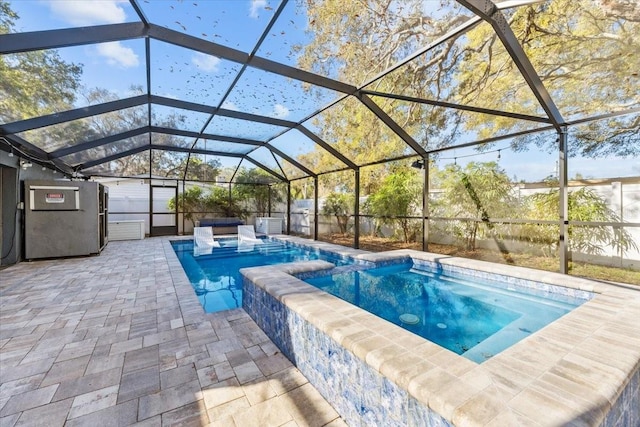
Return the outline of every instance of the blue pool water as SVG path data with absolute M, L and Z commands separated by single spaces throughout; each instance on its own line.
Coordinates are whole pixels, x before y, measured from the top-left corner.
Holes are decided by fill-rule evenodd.
M 261 245 L 253 245 L 253 247 L 238 248 L 236 239 L 220 239 L 221 248 L 214 248 L 211 255 L 193 256 L 193 240 L 172 241 L 171 243 L 198 297 L 206 312 L 216 312 L 236 308 L 242 306 L 242 280 L 239 270 L 242 268 L 320 259 L 328 261 L 338 265 L 344 265 L 350 263 L 349 259 L 321 251 L 293 246 L 282 242 L 267 240 Z
M 412 268 L 411 263 L 305 279 L 308 283 L 364 309 L 478 363 L 482 362 L 545 326 L 581 304 L 584 300 L 560 296 L 560 300 L 543 298 L 525 290 L 499 286 L 473 278 L 473 282 L 461 277 L 438 275 Z

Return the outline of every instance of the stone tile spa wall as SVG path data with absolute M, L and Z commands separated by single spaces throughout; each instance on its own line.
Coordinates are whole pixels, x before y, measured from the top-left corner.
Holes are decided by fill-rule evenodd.
M 322 331 L 260 287 L 245 278 L 243 284 L 243 307 L 280 349 L 298 368 L 339 413 L 350 426 L 427 426 L 440 427 L 451 426 L 448 422 L 412 397 L 408 393 L 386 378 L 350 351 L 343 347 Z

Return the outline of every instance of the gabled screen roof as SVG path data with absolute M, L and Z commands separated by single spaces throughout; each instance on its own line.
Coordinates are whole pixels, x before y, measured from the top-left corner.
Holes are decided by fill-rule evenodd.
M 504 141 L 524 133 L 558 132 L 577 124 L 640 112 L 640 5 L 628 1 L 514 0 L 493 2 L 482 0 L 373 0 L 362 2 L 310 2 L 299 0 L 138 1 L 101 0 L 81 2 L 64 0 L 0 1 L 0 147 L 7 151 L 15 149 L 69 174 L 135 176 L 145 173 L 175 179 L 203 179 L 221 165 L 244 165 L 264 170 L 271 179 L 287 181 L 418 156 L 447 147 Z M 634 128 L 640 135 L 639 123 L 620 120 Z M 637 137 L 625 143 L 638 144 Z

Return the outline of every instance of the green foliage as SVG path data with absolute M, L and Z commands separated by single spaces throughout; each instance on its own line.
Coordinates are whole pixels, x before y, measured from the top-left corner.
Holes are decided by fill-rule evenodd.
M 442 227 L 445 232 L 449 232 L 464 240 L 467 249 L 475 251 L 477 238 L 493 237 L 499 245 L 505 237 L 519 238 L 530 243 L 537 247 L 541 244 L 548 248 L 542 252 L 546 254 L 557 248 L 559 229 L 557 224 L 545 224 L 505 225 L 493 224 L 488 220 L 500 218 L 535 218 L 539 220 L 558 221 L 559 203 L 559 192 L 556 181 L 549 180 L 549 185 L 557 188 L 527 196 L 521 203 L 515 196 L 513 186 L 504 172 L 495 162 L 479 163 L 471 162 L 464 169 L 457 165 L 450 165 L 443 171 L 434 171 L 434 179 L 443 191 L 439 198 L 430 203 L 431 216 L 456 219 Z M 638 248 L 630 233 L 621 227 L 596 226 L 570 226 L 568 240 L 569 250 L 589 254 L 602 254 L 607 247 L 623 252 Z M 568 192 L 569 221 L 620 223 L 620 217 L 608 207 L 608 203 L 591 188 L 585 187 Z
M 640 8 L 632 2 L 614 0 L 605 2 L 595 1 L 556 0 L 518 8 L 510 19 L 510 25 L 564 118 L 592 116 L 631 107 L 640 103 L 637 75 L 640 62 L 640 22 L 637 18 Z M 453 81 L 459 83 L 456 93 L 457 101 L 500 110 L 540 114 L 542 111 L 532 92 L 489 25 L 482 25 L 468 32 L 466 48 L 471 53 L 463 58 L 453 77 Z M 572 137 L 576 141 L 569 146 L 572 153 L 593 157 L 605 155 L 637 155 L 640 150 L 640 115 L 619 117 L 589 123 L 585 126 L 572 127 Z M 531 126 L 524 122 L 504 117 L 493 117 L 489 124 L 483 115 L 468 116 L 463 125 L 466 130 L 478 132 L 479 138 L 494 136 L 497 131 L 501 132 L 522 130 Z M 554 139 L 533 137 L 537 145 L 555 150 Z M 530 142 L 532 138 L 523 138 L 518 143 Z
M 623 228 L 601 225 L 593 226 L 569 226 L 568 246 L 571 251 L 597 255 L 603 253 L 606 248 L 612 248 L 617 251 L 624 253 L 632 249 L 637 250 L 638 246 L 629 232 Z M 585 187 L 568 192 L 569 221 L 600 222 L 621 222 L 619 215 L 609 208 L 607 201 L 597 194 L 593 189 Z M 539 219 L 550 220 L 557 220 L 559 209 L 559 189 L 552 189 L 545 192 L 534 194 L 528 197 L 528 207 Z M 552 247 L 557 244 L 558 232 L 558 226 L 546 227 L 537 226 L 534 236 L 536 240 L 545 242 Z
M 190 221 L 195 224 L 195 221 L 203 218 L 208 214 L 214 213 L 218 216 L 225 217 L 235 217 L 246 218 L 247 213 L 236 200 L 231 197 L 227 189 L 217 186 L 208 187 L 205 191 L 201 186 L 195 185 L 186 189 L 183 193 L 179 194 L 177 199 L 178 207 L 178 211 L 183 213 L 185 219 Z M 171 198 L 168 203 L 169 208 L 173 211 L 176 209 L 176 198 Z
M 221 170 L 221 163 L 217 158 L 207 159 L 206 163 L 201 157 L 190 156 L 189 162 L 185 179 L 190 180 L 211 181 L 215 181 Z
M 82 65 L 64 62 L 55 50 L 45 50 L 4 55 L 0 56 L 0 123 L 7 123 L 71 109 L 76 98 L 76 93 L 79 88 Z M 15 21 L 19 18 L 11 8 L 9 3 L 5 1 L 0 1 L 0 33 L 13 33 Z
M 0 2 L 0 34 L 5 34 L 10 33 L 13 28 L 15 24 L 15 20 L 18 19 L 18 15 L 10 8 L 10 4 L 6 1 L 2 0 Z
M 331 215 L 335 216 L 341 233 L 344 234 L 347 232 L 347 227 L 349 219 L 353 211 L 353 208 L 355 201 L 353 194 L 331 192 L 325 199 L 325 202 L 321 211 L 323 215 Z
M 298 65 L 303 68 L 356 85 L 361 85 L 466 19 L 458 13 L 462 8 L 455 4 L 448 10 L 441 8 L 435 16 L 424 16 L 424 3 L 420 0 L 377 0 L 364 2 L 352 1 L 329 0 L 308 3 L 310 44 L 294 47 L 301 52 Z M 406 154 L 406 144 L 354 96 L 315 117 L 314 124 L 322 138 L 343 154 L 359 165 Z M 420 143 L 426 146 L 428 140 L 450 142 L 450 137 L 442 135 L 441 130 L 448 127 L 448 118 L 441 109 L 428 108 L 388 98 L 372 97 L 373 101 Z M 392 77 L 379 80 L 366 88 L 371 90 L 437 99 L 437 88 L 430 83 L 437 72 L 415 61 L 402 68 L 404 72 L 394 73 Z M 325 150 L 320 148 L 305 156 L 305 160 L 319 170 L 336 170 L 344 166 Z M 321 186 L 331 190 L 340 185 L 345 185 L 348 192 L 354 189 L 354 181 L 350 172 L 321 175 Z M 378 185 L 391 170 L 381 170 L 376 175 L 362 175 L 360 185 L 362 195 L 373 194 Z
M 198 186 L 192 186 L 182 193 L 178 195 L 176 207 L 176 198 L 172 197 L 168 202 L 168 206 L 171 211 L 175 211 L 177 210 L 184 213 L 184 218 L 192 222 L 203 217 L 208 210 L 210 210 L 210 206 L 207 205 L 206 194 L 202 187 Z
M 398 170 L 385 178 L 380 188 L 368 198 L 364 208 L 367 212 L 378 217 L 383 224 L 390 225 L 398 224 L 402 232 L 403 242 L 409 242 L 416 233 L 418 231 L 415 226 L 415 221 L 405 217 L 411 216 L 421 215 L 422 205 L 422 186 L 421 175 L 413 169 L 407 168 Z
M 83 141 L 106 137 L 131 130 L 148 126 L 148 115 L 146 107 L 134 107 L 110 112 L 90 117 L 82 121 L 73 121 L 48 128 L 43 146 L 52 148 L 61 141 Z M 220 162 L 214 158 L 209 158 L 205 163 L 202 157 L 192 155 L 189 159 L 187 170 L 187 154 L 161 150 L 153 150 L 151 157 L 153 164 L 151 172 L 154 176 L 160 176 L 170 178 L 214 181 L 220 171 Z M 149 144 L 149 135 L 143 134 L 108 144 L 101 145 L 74 154 L 64 159 L 73 165 L 114 155 Z M 102 166 L 97 167 L 98 171 L 127 176 L 134 176 L 150 173 L 149 152 L 144 152 L 128 156 L 122 157 Z M 174 112 L 159 117 L 152 111 L 151 120 L 159 126 L 169 128 L 180 128 L 180 124 L 186 120 L 186 116 Z M 85 95 L 87 103 L 93 105 L 119 100 L 118 94 L 102 89 L 92 89 Z M 185 147 L 187 143 L 183 138 L 173 135 L 158 133 L 152 133 L 152 145 Z M 128 94 L 134 96 L 144 94 L 144 89 L 139 86 L 131 86 Z
M 237 197 L 246 203 L 257 216 L 268 216 L 270 204 L 280 203 L 285 200 L 286 196 L 280 188 L 272 188 L 269 184 L 273 182 L 273 177 L 262 169 L 243 169 L 238 172 L 235 182 L 234 191 Z
M 637 71 L 640 67 L 640 8 L 636 2 L 623 0 L 599 1 L 552 0 L 534 3 L 502 12 L 565 119 L 585 117 L 633 108 L 640 103 Z M 468 19 L 468 13 L 453 1 L 430 7 L 433 2 L 387 0 L 353 1 L 327 0 L 307 3 L 310 44 L 292 47 L 300 67 L 356 85 L 362 85 L 403 58 L 428 44 Z M 511 112 L 543 116 L 545 112 L 515 63 L 489 23 L 482 23 L 444 41 L 400 68 L 368 85 L 365 89 Z M 504 116 L 495 116 L 372 96 L 372 100 L 420 144 L 429 149 L 449 146 L 463 134 L 480 139 L 532 128 L 532 122 Z M 388 129 L 377 120 L 364 112 L 356 99 L 349 99 L 317 116 L 314 123 L 323 139 L 359 164 L 403 153 L 405 147 L 387 134 Z M 630 114 L 571 127 L 570 153 L 597 158 L 604 155 L 636 156 L 640 151 L 640 114 Z M 555 139 L 535 134 L 513 140 L 514 149 L 528 150 L 533 144 L 545 149 L 557 150 Z M 326 151 L 319 148 L 304 159 L 322 170 L 335 170 L 337 161 Z M 321 184 L 330 190 L 341 183 L 353 186 L 346 172 L 321 176 Z M 362 195 L 373 193 L 375 184 L 384 178 L 362 179 Z
M 478 237 L 496 236 L 498 230 L 487 220 L 497 218 L 513 218 L 518 216 L 519 210 L 519 204 L 513 192 L 513 187 L 505 171 L 495 162 L 470 162 L 463 168 L 458 165 L 449 165 L 442 171 L 434 172 L 434 181 L 438 182 L 443 192 L 439 198 L 430 203 L 431 214 L 436 217 L 444 217 L 461 219 L 457 221 L 450 221 L 444 226 L 444 230 L 464 240 L 467 249 L 475 250 Z
M 308 199 L 314 197 L 314 184 L 312 179 L 302 179 L 291 182 L 291 194 L 292 200 L 301 199 Z
M 242 207 L 242 200 L 237 197 L 237 194 L 230 194 L 227 188 L 216 186 L 212 186 L 210 194 L 206 197 L 207 205 L 211 207 L 211 210 L 219 214 L 224 217 L 232 217 L 247 218 L 248 214 L 247 210 Z

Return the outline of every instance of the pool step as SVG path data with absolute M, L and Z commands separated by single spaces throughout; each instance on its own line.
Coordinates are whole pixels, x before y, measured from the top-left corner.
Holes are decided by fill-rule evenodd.
M 264 255 L 272 255 L 285 254 L 292 251 L 282 244 L 264 244 L 262 245 L 256 245 L 252 248 L 239 248 L 236 246 L 223 246 L 219 248 L 214 248 L 210 254 L 203 254 L 198 256 L 197 258 L 207 259 L 243 256 Z

